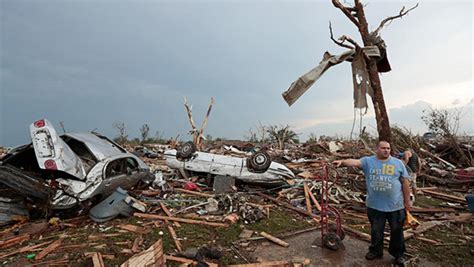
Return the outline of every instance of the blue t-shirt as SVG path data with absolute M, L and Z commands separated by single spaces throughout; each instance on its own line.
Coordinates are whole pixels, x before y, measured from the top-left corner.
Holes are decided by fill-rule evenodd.
M 362 168 L 365 175 L 367 190 L 367 196 L 366 201 L 367 207 L 381 211 L 388 212 L 404 209 L 403 193 L 402 191 L 401 178 L 412 179 L 409 175 L 405 166 L 401 160 L 391 157 L 384 161 L 379 160 L 374 156 L 361 158 Z

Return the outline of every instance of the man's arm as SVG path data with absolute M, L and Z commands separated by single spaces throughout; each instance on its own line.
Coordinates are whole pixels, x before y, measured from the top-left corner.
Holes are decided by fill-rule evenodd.
M 402 161 L 406 164 L 408 164 L 409 160 L 413 155 L 411 151 L 407 150 L 408 151 L 404 151 L 403 154 Z
M 337 160 L 333 161 L 333 164 L 337 166 L 336 167 L 344 166 L 351 167 L 355 167 L 362 168 L 362 164 L 361 160 L 357 159 L 346 159 L 344 160 Z
M 410 184 L 408 179 L 401 177 L 403 178 L 400 178 L 402 184 L 402 188 L 404 203 L 405 209 L 408 211 L 410 211 Z

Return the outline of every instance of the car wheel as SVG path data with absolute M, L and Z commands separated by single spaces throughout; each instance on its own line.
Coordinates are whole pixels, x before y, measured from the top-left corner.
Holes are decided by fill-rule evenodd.
M 249 165 L 251 171 L 258 172 L 265 172 L 269 167 L 271 163 L 271 158 L 268 153 L 261 151 L 253 154 L 248 160 L 248 167 Z
M 196 151 L 196 147 L 194 143 L 190 141 L 191 142 L 186 142 L 185 144 L 178 148 L 176 156 L 180 159 L 187 159 L 191 157 Z
M 334 232 L 328 232 L 327 234 L 323 236 L 323 245 L 328 248 L 332 250 L 336 251 L 338 250 L 341 243 L 341 240 L 339 236 Z

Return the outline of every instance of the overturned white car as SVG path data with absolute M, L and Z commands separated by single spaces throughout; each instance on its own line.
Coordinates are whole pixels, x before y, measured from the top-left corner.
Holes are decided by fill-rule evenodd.
M 46 203 L 51 209 L 68 209 L 86 200 L 97 200 L 107 197 L 118 187 L 128 189 L 135 185 L 141 180 L 152 180 L 153 176 L 150 172 L 149 167 L 140 159 L 127 151 L 111 140 L 104 136 L 94 133 L 67 133 L 59 136 L 51 123 L 45 119 L 37 121 L 30 125 L 30 131 L 32 143 L 18 147 L 12 150 L 0 160 L 0 190 L 12 190 L 35 203 Z
M 164 154 L 166 160 L 166 164 L 171 168 L 176 169 L 181 169 L 194 172 L 203 173 L 207 173 L 218 176 L 227 176 L 232 177 L 247 183 L 270 185 L 279 185 L 287 183 L 287 179 L 292 179 L 296 176 L 287 167 L 280 163 L 272 162 L 270 156 L 266 153 L 261 151 L 253 154 L 248 158 L 241 158 L 223 155 L 219 155 L 205 152 L 196 152 L 195 146 L 192 142 L 188 142 L 176 150 L 167 150 Z

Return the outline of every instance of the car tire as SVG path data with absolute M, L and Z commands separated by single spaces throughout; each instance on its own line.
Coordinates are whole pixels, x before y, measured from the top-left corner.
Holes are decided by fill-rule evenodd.
M 260 173 L 261 172 L 265 172 L 270 166 L 272 161 L 270 155 L 265 152 L 261 151 L 254 153 L 249 159 L 248 157 L 248 162 L 249 170 L 251 171 Z
M 187 142 L 177 149 L 177 153 L 176 155 L 178 159 L 188 159 L 192 157 L 192 156 L 196 151 L 196 147 L 194 143 L 190 141 L 188 142 Z
M 327 234 L 323 236 L 323 245 L 328 248 L 334 251 L 336 251 L 338 250 L 341 243 L 341 238 L 334 232 L 328 232 Z

